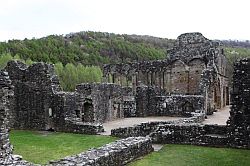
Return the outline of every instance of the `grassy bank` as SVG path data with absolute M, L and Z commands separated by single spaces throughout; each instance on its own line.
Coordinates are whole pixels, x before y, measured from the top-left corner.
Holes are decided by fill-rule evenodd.
M 165 145 L 160 151 L 154 152 L 140 160 L 134 162 L 129 166 L 249 166 L 250 162 L 250 150 L 235 149 L 223 148 L 218 148 L 204 147 L 188 145 Z
M 98 147 L 108 143 L 116 140 L 116 138 L 107 136 L 87 135 L 67 133 L 61 133 L 57 132 L 53 133 L 47 132 L 23 131 L 14 131 L 11 131 L 10 136 L 11 143 L 14 145 L 14 153 L 17 154 L 22 155 L 25 160 L 35 163 L 40 164 L 46 164 L 50 160 L 54 160 L 59 159 L 64 157 L 82 152 L 94 147 Z

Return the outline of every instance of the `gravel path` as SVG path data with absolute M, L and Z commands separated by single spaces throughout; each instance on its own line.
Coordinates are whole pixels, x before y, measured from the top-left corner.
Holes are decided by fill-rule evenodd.
M 206 118 L 205 121 L 204 120 L 203 124 L 213 124 L 226 125 L 226 121 L 227 121 L 230 115 L 229 110 L 230 112 L 230 106 L 227 106 L 219 110 L 212 115 L 207 116 L 207 120 Z

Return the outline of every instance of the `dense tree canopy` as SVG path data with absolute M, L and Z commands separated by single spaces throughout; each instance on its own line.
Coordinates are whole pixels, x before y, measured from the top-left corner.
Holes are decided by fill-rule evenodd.
M 30 59 L 33 61 L 41 61 L 55 63 L 60 62 L 64 65 L 71 63 L 75 64 L 80 63 L 83 65 L 101 65 L 105 63 L 110 63 L 129 62 L 141 60 L 145 60 L 164 59 L 166 56 L 166 50 L 170 44 L 164 44 L 167 39 L 164 39 L 161 45 L 157 46 L 157 43 L 160 43 L 161 39 L 152 37 L 153 40 L 143 40 L 143 37 L 138 36 L 136 39 L 134 36 L 122 35 L 117 35 L 108 33 L 94 32 L 80 32 L 78 33 L 74 33 L 63 36 L 61 35 L 53 35 L 38 39 L 12 40 L 5 42 L 0 43 L 0 53 L 8 53 L 12 55 L 12 56 L 19 55 L 23 60 Z
M 167 57 L 167 49 L 173 48 L 175 40 L 149 36 L 129 35 L 119 35 L 111 33 L 93 32 L 90 31 L 86 32 L 73 33 L 65 35 L 53 35 L 45 37 L 39 39 L 11 40 L 7 42 L 0 42 L 0 67 L 3 68 L 10 59 L 19 59 L 29 65 L 35 62 L 39 62 L 41 61 L 55 64 L 55 68 L 60 80 L 62 86 L 64 90 L 74 90 L 76 84 L 84 82 L 100 82 L 102 77 L 101 66 L 108 63 L 124 63 L 136 61 L 164 59 Z M 233 41 L 229 40 L 221 42 L 224 44 L 225 53 L 230 63 L 232 63 L 237 59 L 241 57 L 250 57 L 250 46 L 249 41 Z

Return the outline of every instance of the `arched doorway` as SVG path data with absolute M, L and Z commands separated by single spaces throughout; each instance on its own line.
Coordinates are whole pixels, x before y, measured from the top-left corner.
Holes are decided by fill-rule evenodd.
M 86 103 L 85 101 L 83 108 L 83 112 L 82 121 L 85 122 L 93 122 L 94 120 L 94 111 L 92 101 L 87 101 Z

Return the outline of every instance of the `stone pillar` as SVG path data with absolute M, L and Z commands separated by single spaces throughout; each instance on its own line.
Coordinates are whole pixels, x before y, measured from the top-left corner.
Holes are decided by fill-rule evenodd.
M 166 80 L 165 75 L 165 71 L 163 71 L 162 74 L 162 88 L 165 89 L 165 78 Z
M 147 86 L 150 86 L 151 84 L 151 77 L 149 76 L 151 76 L 150 72 L 147 72 Z
M 120 85 L 123 86 L 123 83 L 124 79 L 123 75 L 120 75 L 119 80 L 120 78 Z
M 152 87 L 155 83 L 155 74 L 153 70 L 151 73 L 151 85 Z
M 162 73 L 163 72 L 159 71 L 158 76 L 158 85 L 161 89 L 162 87 Z
M 223 81 L 223 77 L 222 79 L 219 75 L 220 79 L 220 101 L 221 105 L 220 103 L 220 108 L 223 108 L 224 106 L 224 97 L 223 99 L 224 94 L 224 90 Z
M 136 87 L 137 85 L 136 74 L 133 74 L 132 77 L 132 88 L 133 94 L 136 94 Z
M 128 87 L 129 86 L 129 82 L 128 75 L 126 75 L 126 86 Z
M 172 80 L 171 82 L 172 76 L 172 71 L 171 70 L 167 71 L 166 75 L 167 73 L 167 89 L 170 94 L 172 91 Z
M 187 93 L 189 96 L 190 92 L 190 74 L 189 70 L 184 71 L 187 73 Z

